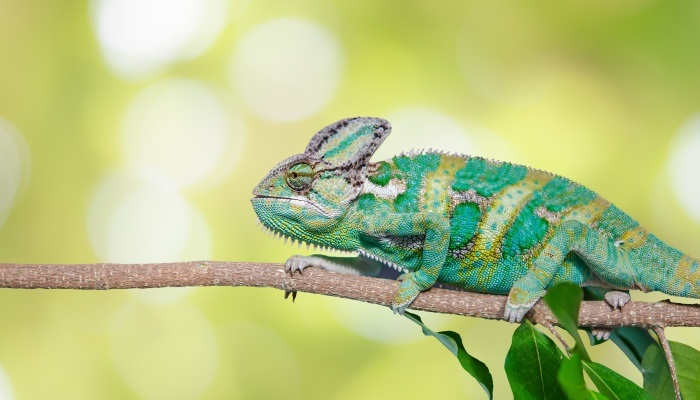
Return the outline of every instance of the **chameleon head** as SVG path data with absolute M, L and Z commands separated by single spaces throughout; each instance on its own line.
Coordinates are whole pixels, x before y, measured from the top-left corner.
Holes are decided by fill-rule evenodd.
M 252 205 L 259 219 L 265 227 L 283 235 L 308 242 L 317 242 L 319 234 L 331 232 L 344 218 L 348 210 L 348 205 L 358 196 L 366 179 L 367 165 L 371 156 L 391 130 L 389 122 L 379 118 L 357 117 L 338 121 L 324 128 L 313 136 L 303 153 L 292 156 L 284 160 L 271 170 L 253 191 Z

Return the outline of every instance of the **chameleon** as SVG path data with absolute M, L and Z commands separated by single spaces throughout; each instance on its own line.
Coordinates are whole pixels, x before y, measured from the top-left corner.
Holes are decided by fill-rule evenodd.
M 376 276 L 381 267 L 390 267 L 401 272 L 399 286 L 391 305 L 394 313 L 402 313 L 420 293 L 439 283 L 470 291 L 508 295 L 503 319 L 519 323 L 551 285 L 564 281 L 605 289 L 605 300 L 614 309 L 623 307 L 630 299 L 627 290 L 658 291 L 671 295 L 700 299 L 700 262 L 663 242 L 623 211 L 591 190 L 562 176 L 513 163 L 460 154 L 428 150 L 400 154 L 388 160 L 373 162 L 370 158 L 392 130 L 390 123 L 382 118 L 357 117 L 340 120 L 323 128 L 313 136 L 303 152 L 285 159 L 275 166 L 253 190 L 252 206 L 262 226 L 279 236 L 315 246 L 354 253 L 354 258 L 322 255 L 294 255 L 285 262 L 285 270 L 292 274 L 312 265 L 332 271 Z M 595 335 L 609 337 L 603 330 Z

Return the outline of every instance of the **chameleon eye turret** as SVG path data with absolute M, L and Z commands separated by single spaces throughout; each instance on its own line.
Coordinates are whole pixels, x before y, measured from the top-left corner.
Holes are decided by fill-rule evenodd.
M 378 266 L 391 267 L 404 273 L 392 306 L 394 312 L 403 312 L 421 292 L 440 282 L 474 291 L 508 295 L 504 318 L 519 322 L 551 285 L 563 281 L 585 286 L 598 286 L 610 291 L 604 296 L 611 308 L 620 308 L 630 299 L 625 290 L 640 289 L 700 299 L 700 262 L 667 245 L 643 228 L 631 217 L 592 191 L 561 176 L 515 164 L 471 156 L 431 151 L 420 151 L 399 155 L 378 163 L 370 162 L 371 156 L 392 130 L 389 122 L 379 118 L 357 117 L 338 121 L 322 129 L 313 136 L 303 153 L 292 156 L 274 167 L 254 190 L 253 207 L 263 225 L 281 235 L 312 244 L 357 253 L 357 257 L 294 256 L 287 260 L 286 269 L 291 273 L 313 266 L 346 273 L 375 274 Z
M 309 164 L 301 162 L 294 165 L 289 168 L 286 173 L 286 181 L 290 188 L 298 192 L 301 192 L 308 189 L 310 187 L 313 180 L 313 169 Z

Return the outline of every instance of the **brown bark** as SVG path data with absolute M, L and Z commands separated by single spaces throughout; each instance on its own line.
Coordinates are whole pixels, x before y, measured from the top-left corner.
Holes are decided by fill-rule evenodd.
M 201 261 L 152 264 L 78 264 L 66 265 L 0 264 L 0 287 L 26 289 L 75 289 L 94 290 L 191 286 L 245 286 L 272 287 L 284 290 L 306 292 L 348 298 L 388 306 L 397 288 L 398 282 L 391 280 L 333 273 L 316 268 L 307 268 L 302 275 L 288 276 L 280 264 L 244 262 L 221 262 Z M 700 306 L 673 303 L 665 301 L 656 303 L 640 302 L 628 302 L 621 311 L 612 311 L 608 305 L 601 301 L 584 301 L 581 305 L 578 324 L 582 327 L 612 328 L 622 326 L 634 326 L 648 328 L 656 326 L 700 326 Z M 501 296 L 434 288 L 421 294 L 412 305 L 412 309 L 493 319 L 502 319 L 506 298 Z M 539 302 L 528 315 L 534 322 L 556 324 L 556 320 L 543 302 Z

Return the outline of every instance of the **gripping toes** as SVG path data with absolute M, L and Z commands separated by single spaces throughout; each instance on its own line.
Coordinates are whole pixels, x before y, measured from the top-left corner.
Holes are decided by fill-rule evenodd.
M 614 309 L 620 309 L 632 299 L 629 294 L 622 291 L 612 290 L 605 293 L 604 298 L 605 302 L 610 305 Z
M 392 311 L 396 314 L 403 314 L 404 312 L 421 292 L 419 285 L 415 281 L 413 273 L 404 274 L 394 299 L 392 302 L 391 307 Z
M 311 257 L 295 255 L 287 259 L 285 263 L 285 270 L 288 274 L 292 275 L 296 272 L 302 273 L 304 269 L 308 267 L 313 265 L 311 261 Z
M 610 337 L 612 331 L 609 329 L 595 328 L 597 329 L 591 329 L 591 333 L 596 339 L 601 340 L 608 340 Z
M 517 287 L 512 287 L 505 306 L 504 319 L 510 322 L 521 322 L 524 317 L 544 293 L 544 291 L 527 291 Z

